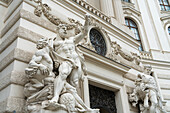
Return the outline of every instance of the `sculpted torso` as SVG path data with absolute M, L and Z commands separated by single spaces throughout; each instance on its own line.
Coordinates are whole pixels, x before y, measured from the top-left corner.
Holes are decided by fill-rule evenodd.
M 65 41 L 58 41 L 57 44 L 59 48 L 55 51 L 60 55 L 65 58 L 69 58 L 70 60 L 70 58 L 74 60 L 78 57 L 78 53 L 77 55 L 75 48 L 75 45 L 73 41 L 74 40 L 68 39 L 63 40 Z

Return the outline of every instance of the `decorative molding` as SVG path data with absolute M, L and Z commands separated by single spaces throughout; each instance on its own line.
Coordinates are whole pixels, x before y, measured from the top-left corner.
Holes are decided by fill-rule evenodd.
M 5 35 L 10 28 L 20 19 L 18 18 L 22 18 L 29 21 L 42 27 L 46 29 L 55 33 L 57 32 L 57 28 L 56 25 L 53 24 L 47 20 L 44 19 L 36 16 L 30 12 L 23 9 L 21 9 L 14 17 L 2 30 L 1 33 L 1 38 Z
M 25 99 L 18 98 L 12 97 L 8 97 L 7 99 L 1 102 L 0 103 L 0 112 L 3 113 L 14 113 L 12 112 L 16 111 L 16 113 L 23 113 L 24 112 L 23 108 L 24 110 L 25 103 Z
M 130 7 L 135 8 L 135 4 L 130 2 L 122 1 L 122 6 L 126 6 Z
M 149 52 L 144 51 L 140 51 L 140 55 L 142 59 L 153 59 L 152 54 Z
M 124 13 L 126 14 L 126 11 L 128 11 L 132 13 L 133 14 L 138 15 L 136 16 L 141 16 L 141 12 L 140 12 L 133 8 L 128 6 L 123 6 Z
M 111 23 L 111 18 L 107 16 L 97 9 L 92 6 L 86 2 L 82 0 L 71 0 L 73 1 L 84 8 L 96 15 L 107 22 Z
M 109 56 L 111 48 L 111 41 L 109 36 L 108 35 L 108 34 L 103 28 L 100 22 L 94 18 L 92 17 L 91 16 L 88 30 L 90 32 L 91 29 L 93 28 L 98 30 L 102 35 L 106 43 L 107 49 L 106 56 L 105 54 L 106 57 Z M 81 45 L 93 51 L 96 51 L 94 47 L 92 46 L 89 35 L 87 36 L 81 41 L 80 45 Z
M 141 57 L 135 53 L 131 52 L 127 52 L 126 50 L 122 49 L 120 45 L 116 42 L 112 42 L 106 31 L 103 29 L 100 22 L 92 17 L 90 19 L 90 23 L 89 23 L 90 25 L 88 29 L 89 33 L 92 28 L 93 28 L 97 29 L 100 33 L 101 32 L 106 42 L 107 48 L 107 52 L 106 57 L 107 57 L 115 61 L 126 65 L 134 68 L 142 72 L 144 69 L 143 70 L 143 65 L 141 63 Z M 95 50 L 90 41 L 90 40 L 89 36 L 86 36 L 82 41 L 80 44 L 81 45 L 84 47 L 85 47 L 93 51 L 95 51 Z
M 168 14 L 167 16 L 163 16 L 159 19 L 161 19 L 161 21 L 168 20 L 170 19 L 170 15 Z
M 7 4 L 13 0 L 0 0 L 2 2 Z
M 39 40 L 41 38 L 45 38 L 45 37 L 36 33 L 34 33 L 34 32 L 22 27 L 20 27 L 16 28 L 4 41 L 0 44 L 0 53 L 1 53 L 15 40 L 19 37 L 20 38 L 22 38 L 26 40 L 30 41 L 34 43 L 36 43 L 38 39 Z

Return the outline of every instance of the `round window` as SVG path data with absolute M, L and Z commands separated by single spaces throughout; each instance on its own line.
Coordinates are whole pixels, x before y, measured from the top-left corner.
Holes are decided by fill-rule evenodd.
M 97 53 L 103 56 L 107 55 L 106 54 L 106 45 L 105 41 L 103 37 L 99 31 L 93 28 L 93 29 L 90 30 L 90 40 L 92 44 L 92 45 L 95 49 Z

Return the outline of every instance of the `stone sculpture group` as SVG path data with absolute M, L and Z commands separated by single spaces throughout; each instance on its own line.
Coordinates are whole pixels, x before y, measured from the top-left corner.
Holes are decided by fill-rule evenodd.
M 156 82 L 153 76 L 151 76 L 151 69 L 152 69 L 151 67 L 147 67 L 146 69 L 145 67 L 145 72 L 141 74 L 138 74 L 137 78 L 135 82 L 135 86 L 136 86 L 132 93 L 129 95 L 129 99 L 132 104 L 132 106 L 137 107 L 137 103 L 139 105 L 140 113 L 166 113 L 166 112 L 163 108 L 162 102 L 159 91 L 158 90 Z
M 77 113 L 81 112 L 92 113 L 96 113 L 100 112 L 96 109 L 92 109 L 86 106 L 85 104 L 78 94 L 76 90 L 79 83 L 79 80 L 83 80 L 85 74 L 86 75 L 84 62 L 84 58 L 79 50 L 75 45 L 83 39 L 87 35 L 88 29 L 88 22 L 89 16 L 85 16 L 85 23 L 83 27 L 79 27 L 80 32 L 76 36 L 75 31 L 76 25 L 72 24 L 60 24 L 58 27 L 58 32 L 60 40 L 56 40 L 56 38 L 51 39 L 47 39 L 43 38 L 38 41 L 37 46 L 37 51 L 33 56 L 30 62 L 28 67 L 25 71 L 27 75 L 29 82 L 25 86 L 24 91 L 27 98 L 26 108 L 27 112 L 32 113 L 40 113 L 44 110 L 53 111 L 57 111 L 54 113 Z
M 84 75 L 86 75 L 86 68 L 84 62 L 84 58 L 77 45 L 82 39 L 84 39 L 81 43 L 81 45 L 94 50 L 94 49 L 91 45 L 87 40 L 87 35 L 89 27 L 92 23 L 93 18 L 87 15 L 85 17 L 85 22 L 84 26 L 79 22 L 74 20 L 68 17 L 69 23 L 62 20 L 51 14 L 50 13 L 51 8 L 47 4 L 43 4 L 41 0 L 32 0 L 38 4 L 34 12 L 34 14 L 40 17 L 43 14 L 51 22 L 56 25 L 57 29 L 57 37 L 48 39 L 44 38 L 38 40 L 37 45 L 37 50 L 30 61 L 28 66 L 25 70 L 26 76 L 27 74 L 28 81 L 25 85 L 24 92 L 27 99 L 26 104 L 25 112 L 30 113 L 99 113 L 99 109 L 92 109 L 85 105 L 85 104 L 76 91 L 80 81 L 84 79 Z M 156 82 L 153 76 L 151 76 L 151 68 L 143 69 L 143 64 L 141 67 L 141 58 L 135 53 L 128 53 L 123 50 L 120 45 L 115 42 L 110 41 L 112 48 L 111 53 L 107 56 L 117 62 L 118 54 L 122 58 L 132 63 L 136 66 L 132 68 L 134 68 L 143 71 L 147 71 L 138 75 L 135 83 L 135 87 L 133 91 L 129 96 L 129 100 L 135 108 L 139 104 L 140 113 L 166 113 L 162 106 L 162 102 L 158 90 Z M 98 24 L 94 24 L 96 28 Z

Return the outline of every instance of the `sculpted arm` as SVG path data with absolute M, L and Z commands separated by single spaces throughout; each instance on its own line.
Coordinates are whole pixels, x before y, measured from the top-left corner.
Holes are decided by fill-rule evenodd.
M 80 28 L 81 32 L 77 35 L 75 36 L 74 41 L 76 43 L 80 42 L 87 34 L 88 32 L 88 28 L 90 24 L 89 25 L 90 21 L 90 16 L 88 15 L 87 14 L 85 18 L 85 22 L 84 26 Z
M 32 58 L 32 59 L 29 64 L 30 67 L 36 67 L 40 69 L 41 70 L 45 69 L 47 67 L 41 63 L 42 58 L 43 60 L 43 55 L 40 54 L 43 54 L 39 51 L 37 51 L 33 57 Z

